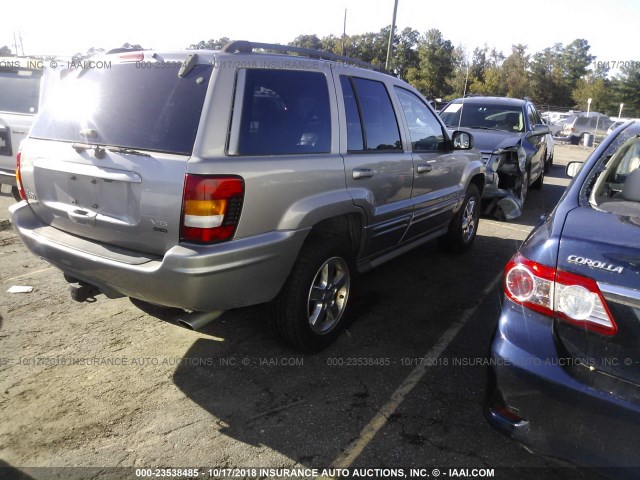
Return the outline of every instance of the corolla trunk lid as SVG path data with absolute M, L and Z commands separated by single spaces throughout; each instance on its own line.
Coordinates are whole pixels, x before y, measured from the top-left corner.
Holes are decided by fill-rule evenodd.
M 640 219 L 601 211 L 586 206 L 575 209 L 568 214 L 560 243 L 558 262 L 558 269 L 595 280 L 605 300 L 606 307 L 618 330 L 613 335 L 599 333 L 594 330 L 560 322 L 556 324 L 558 337 L 567 353 L 597 371 L 640 385 L 640 250 L 638 240 L 640 236 Z
M 92 68 L 73 72 L 60 82 L 34 125 L 29 139 L 23 145 L 20 161 L 22 181 L 30 206 L 42 222 L 77 236 L 107 244 L 160 255 L 179 242 L 182 193 L 187 162 L 192 152 L 212 66 L 194 64 L 186 72 L 177 61 L 174 67 L 166 61 L 161 68 L 152 62 L 119 62 L 102 63 L 103 68 Z

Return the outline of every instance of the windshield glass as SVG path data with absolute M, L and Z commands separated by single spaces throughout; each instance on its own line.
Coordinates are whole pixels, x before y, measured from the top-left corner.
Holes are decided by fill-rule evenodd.
M 0 69 L 0 111 L 13 113 L 28 114 L 35 114 L 38 110 L 38 106 L 40 87 L 40 82 L 42 75 L 41 71 L 25 70 L 8 70 Z
M 500 130 L 512 132 L 524 132 L 524 121 L 522 109 L 518 107 L 513 107 L 504 105 L 486 104 L 452 103 L 443 110 L 440 115 L 447 126 L 457 128 L 458 126 L 467 128 L 490 129 Z
M 182 78 L 178 74 L 181 65 L 177 61 L 175 68 L 168 62 L 165 68 L 141 68 L 135 63 L 111 64 L 109 68 L 96 68 L 70 72 L 55 88 L 34 125 L 30 135 L 35 138 L 124 147 L 128 148 L 191 155 L 208 84 L 212 69 L 212 65 L 198 65 Z

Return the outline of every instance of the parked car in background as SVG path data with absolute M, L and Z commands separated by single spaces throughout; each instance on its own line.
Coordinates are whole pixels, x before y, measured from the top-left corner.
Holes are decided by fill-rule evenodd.
M 571 144 L 584 144 L 586 134 L 590 135 L 596 143 L 600 141 L 607 135 L 607 130 L 613 122 L 609 117 L 603 114 L 595 112 L 591 112 L 588 114 L 580 114 L 574 117 L 571 121 L 567 121 L 563 127 L 562 135 L 566 137 Z
M 468 132 L 457 131 L 450 134 L 426 100 L 407 83 L 342 56 L 300 48 L 239 41 L 230 43 L 222 51 L 126 52 L 105 56 L 112 68 L 74 71 L 62 78 L 37 120 L 17 159 L 22 201 L 10 209 L 12 221 L 22 241 L 35 254 L 61 269 L 72 286 L 75 299 L 82 300 L 100 292 L 111 298 L 126 296 L 151 303 L 194 311 L 180 320 L 195 329 L 228 309 L 273 301 L 276 331 L 290 344 L 301 351 L 315 351 L 330 345 L 342 328 L 356 270 L 365 271 L 435 238 L 445 250 L 460 252 L 472 247 L 477 231 L 481 197 L 485 184 L 483 163 Z M 257 49 L 297 55 L 256 54 Z
M 39 59 L 20 57 L 0 57 L 0 184 L 10 185 L 16 201 L 20 199 L 16 185 L 16 154 L 21 141 L 27 136 L 38 110 L 40 99 L 40 88 L 42 76 L 43 62 Z
M 533 103 L 528 100 L 500 97 L 473 96 L 454 100 L 439 113 L 448 128 L 472 132 L 476 147 L 481 151 L 486 167 L 486 186 L 483 197 L 486 201 L 485 213 L 508 219 L 512 219 L 521 215 L 529 187 L 538 189 L 542 188 L 549 149 L 547 138 L 550 132 L 548 127 L 544 124 Z
M 493 425 L 537 452 L 570 460 L 580 465 L 610 470 L 606 474 L 636 479 L 640 468 L 640 348 L 640 122 L 633 122 L 617 130 L 600 145 L 584 164 L 573 162 L 567 166 L 568 175 L 575 177 L 553 213 L 533 231 L 505 268 L 504 283 L 505 300 L 492 348 L 495 390 L 488 405 L 487 416 Z M 633 471 L 615 467 L 634 467 Z

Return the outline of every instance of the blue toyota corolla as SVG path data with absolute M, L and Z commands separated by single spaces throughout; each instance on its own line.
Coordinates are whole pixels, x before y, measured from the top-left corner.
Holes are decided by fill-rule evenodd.
M 504 302 L 498 328 L 491 350 L 495 389 L 487 407 L 487 418 L 496 427 L 539 453 L 562 458 L 621 478 L 640 478 L 640 122 L 631 122 L 620 127 L 599 146 L 584 164 L 569 163 L 566 174 L 574 177 L 555 210 L 530 235 L 504 270 Z

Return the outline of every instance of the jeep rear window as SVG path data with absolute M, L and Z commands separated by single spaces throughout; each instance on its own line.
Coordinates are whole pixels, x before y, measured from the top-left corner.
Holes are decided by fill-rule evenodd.
M 198 65 L 184 77 L 178 77 L 180 65 L 178 61 L 174 67 L 171 63 L 163 64 L 163 68 L 142 68 L 136 63 L 111 64 L 110 68 L 94 68 L 72 72 L 60 81 L 34 124 L 31 134 L 34 138 L 112 146 L 188 155 L 192 153 L 204 100 L 212 70 L 212 65 Z
M 17 70 L 0 68 L 0 111 L 7 112 L 25 114 L 34 114 L 38 112 L 38 107 L 40 87 L 40 82 L 43 74 L 39 71 L 27 70 Z
M 317 72 L 285 70 L 247 69 L 242 111 L 238 151 L 239 155 L 274 155 L 312 153 L 329 153 L 331 146 L 331 120 L 327 80 L 323 73 Z

